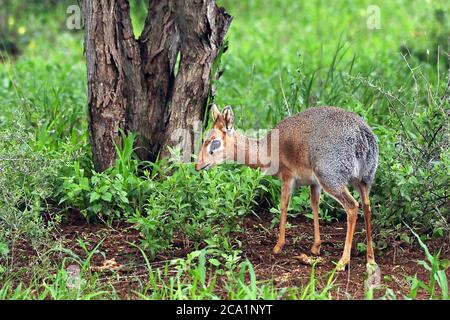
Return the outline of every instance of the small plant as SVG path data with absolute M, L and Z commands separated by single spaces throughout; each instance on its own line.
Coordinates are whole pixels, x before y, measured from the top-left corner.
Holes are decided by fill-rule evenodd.
M 63 195 L 60 201 L 60 204 L 79 209 L 83 216 L 90 220 L 97 218 L 110 223 L 115 219 L 126 217 L 131 214 L 132 209 L 129 203 L 127 189 L 125 189 L 125 183 L 124 178 L 120 173 L 111 174 L 107 172 L 99 173 L 93 172 L 92 177 L 88 178 L 85 174 L 84 169 L 80 168 L 79 162 L 74 161 L 74 175 L 63 178 L 62 190 L 60 191 Z
M 287 289 L 278 289 L 269 281 L 258 281 L 253 266 L 250 261 L 240 259 L 238 251 L 233 251 L 233 254 L 229 255 L 218 248 L 213 246 L 209 246 L 203 249 L 191 252 L 186 258 L 172 260 L 163 268 L 153 269 L 145 253 L 141 250 L 146 260 L 149 274 L 149 280 L 143 292 L 136 292 L 139 297 L 145 299 L 195 299 L 228 299 L 232 300 L 249 299 L 253 300 L 260 299 L 281 299 L 286 293 Z
M 410 229 L 424 252 L 427 260 L 422 260 L 418 261 L 418 264 L 424 267 L 429 273 L 429 279 L 427 283 L 418 279 L 416 275 L 410 278 L 411 284 L 410 292 L 407 298 L 416 299 L 419 289 L 423 289 L 429 294 L 431 299 L 437 299 L 448 300 L 450 299 L 449 290 L 449 283 L 446 275 L 446 271 L 450 266 L 450 261 L 447 259 L 440 259 L 440 252 L 433 255 L 430 253 L 428 248 L 417 233 Z M 438 294 L 437 288 L 441 291 Z
M 135 139 L 134 135 L 131 133 L 123 138 L 123 147 L 116 147 L 118 157 L 114 167 L 100 173 L 91 170 L 90 175 L 86 174 L 85 169 L 81 167 L 78 161 L 73 161 L 73 171 L 62 178 L 63 182 L 60 191 L 60 204 L 64 204 L 68 208 L 70 207 L 79 209 L 83 216 L 90 220 L 98 219 L 110 223 L 114 220 L 130 217 L 136 211 L 143 211 L 146 200 L 155 185 L 151 180 L 147 171 L 140 175 L 138 166 L 140 162 L 135 159 L 133 146 Z
M 7 257 L 9 252 L 9 248 L 7 242 L 3 241 L 0 241 L 0 263 L 2 260 L 6 260 Z M 5 271 L 5 267 L 1 265 L 3 264 L 1 262 L 0 265 L 0 277 Z
M 17 242 L 26 242 L 32 245 L 35 249 L 48 245 L 48 232 L 52 227 L 54 222 L 57 222 L 56 205 L 50 200 L 55 193 L 58 175 L 66 163 L 65 156 L 34 149 L 33 138 L 24 128 L 21 116 L 18 115 L 17 123 L 14 129 L 9 127 L 0 127 L 0 263 L 1 269 L 12 268 L 10 264 L 14 262 L 14 257 L 9 253 L 13 252 Z M 52 221 L 45 222 L 45 217 L 56 217 Z

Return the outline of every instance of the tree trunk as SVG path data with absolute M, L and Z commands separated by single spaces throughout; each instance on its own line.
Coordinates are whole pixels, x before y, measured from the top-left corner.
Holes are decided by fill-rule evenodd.
M 192 133 L 197 130 L 203 118 L 210 88 L 212 65 L 221 47 L 231 19 L 223 8 L 218 8 L 213 1 L 202 1 L 180 0 L 177 12 L 177 24 L 180 30 L 181 46 L 180 56 L 181 62 L 178 75 L 176 79 L 172 98 L 170 102 L 166 119 L 167 125 L 164 140 L 163 156 L 167 156 L 167 146 L 174 147 L 179 141 L 184 152 L 184 159 L 189 161 L 190 155 L 194 150 L 194 137 Z
M 178 141 L 172 139 L 178 131 L 182 132 L 184 152 L 190 155 L 193 151 L 193 127 L 203 118 L 210 89 L 211 71 L 212 65 L 223 43 L 224 38 L 232 18 L 222 8 L 218 8 L 213 0 L 149 0 L 149 11 L 143 33 L 139 39 L 135 39 L 132 28 L 128 0 L 83 0 L 82 5 L 85 28 L 85 46 L 87 65 L 89 120 L 89 125 L 95 168 L 101 172 L 115 163 L 115 144 L 120 143 L 120 130 L 137 132 L 138 136 L 137 143 L 137 153 L 141 159 L 154 161 L 161 152 L 163 156 L 167 156 L 167 146 L 175 146 Z M 178 54 L 180 58 L 179 73 L 175 75 Z
M 145 92 L 147 97 L 144 103 L 136 106 L 130 110 L 130 116 L 129 129 L 139 133 L 140 137 L 137 143 L 138 148 L 137 152 L 140 158 L 144 160 L 155 160 L 162 146 L 165 129 L 165 114 L 171 94 L 175 77 L 174 72 L 175 67 L 180 44 L 179 33 L 176 24 L 176 12 L 175 1 L 169 0 L 161 0 L 159 1 L 150 1 L 149 6 L 149 11 L 144 30 L 140 38 L 140 43 L 143 65 L 142 69 Z

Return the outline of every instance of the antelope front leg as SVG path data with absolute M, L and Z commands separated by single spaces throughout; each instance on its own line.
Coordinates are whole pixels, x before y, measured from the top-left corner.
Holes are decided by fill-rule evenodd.
M 281 203 L 281 217 L 280 224 L 279 235 L 277 243 L 273 249 L 273 254 L 279 254 L 282 250 L 285 244 L 285 231 L 287 211 L 291 194 L 293 187 L 293 179 L 290 177 L 282 177 Z
M 315 255 L 319 255 L 320 253 L 321 240 L 320 236 L 319 219 L 319 213 L 320 191 L 320 187 L 315 185 L 311 185 L 310 190 L 310 200 L 314 218 L 314 240 L 313 244 L 311 248 L 311 253 Z

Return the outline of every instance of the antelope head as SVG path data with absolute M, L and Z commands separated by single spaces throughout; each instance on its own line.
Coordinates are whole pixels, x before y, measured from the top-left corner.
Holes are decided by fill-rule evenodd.
M 236 135 L 233 125 L 234 117 L 232 109 L 228 105 L 221 113 L 214 103 L 211 109 L 214 122 L 212 129 L 206 135 L 200 151 L 198 157 L 197 163 L 195 164 L 195 168 L 197 171 L 209 168 L 225 161 L 234 159 Z

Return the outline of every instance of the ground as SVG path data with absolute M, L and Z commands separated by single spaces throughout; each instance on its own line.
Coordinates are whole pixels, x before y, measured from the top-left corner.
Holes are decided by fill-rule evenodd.
M 311 266 L 300 263 L 296 257 L 303 253 L 309 256 L 313 233 L 312 221 L 300 216 L 291 220 L 292 228 L 287 231 L 287 243 L 282 253 L 275 256 L 270 251 L 276 241 L 276 232 L 269 232 L 270 217 L 266 215 L 259 224 L 254 218 L 247 221 L 248 235 L 241 234 L 245 252 L 252 262 L 259 277 L 264 279 L 273 278 L 277 286 L 284 287 L 295 285 L 306 285 L 310 279 L 311 271 Z M 398 298 L 408 294 L 410 286 L 405 277 L 417 275 L 420 280 L 427 280 L 428 274 L 424 267 L 418 266 L 417 261 L 424 259 L 424 254 L 416 243 L 411 245 L 401 242 L 397 242 L 376 257 L 376 261 L 381 271 L 381 279 L 380 288 L 375 295 L 379 297 L 384 294 L 387 287 L 393 289 Z M 364 285 L 367 273 L 365 253 L 356 251 L 356 243 L 365 241 L 365 235 L 363 231 L 364 219 L 359 219 L 354 237 L 351 263 L 346 272 L 337 272 L 336 283 L 337 289 L 334 293 L 334 299 L 363 299 L 365 290 Z M 346 224 L 342 222 L 326 223 L 321 222 L 321 236 L 322 240 L 321 253 L 323 264 L 316 266 L 316 276 L 325 286 L 330 273 L 341 256 L 346 233 Z M 441 256 L 449 257 L 450 247 L 441 240 L 428 243 L 431 252 L 441 249 Z M 423 292 L 417 298 L 427 298 Z
M 98 249 L 103 253 L 92 256 L 91 271 L 99 271 L 101 280 L 111 282 L 121 297 L 135 298 L 133 292 L 139 283 L 145 283 L 147 276 L 147 268 L 141 252 L 132 243 L 139 244 L 142 236 L 130 225 L 120 224 L 109 227 L 103 224 L 88 224 L 78 213 L 74 213 L 62 223 L 54 234 L 55 239 L 60 240 L 64 246 L 82 257 L 87 254 L 79 245 L 80 238 L 91 251 L 103 238 L 105 240 Z M 287 242 L 282 254 L 272 255 L 272 249 L 276 241 L 277 229 L 270 229 L 272 215 L 264 213 L 259 216 L 249 216 L 244 221 L 244 231 L 235 233 L 235 237 L 242 242 L 243 256 L 248 258 L 252 263 L 259 280 L 273 280 L 277 287 L 306 286 L 309 281 L 312 267 L 301 263 L 296 257 L 304 253 L 310 255 L 309 250 L 312 238 L 312 222 L 301 215 L 290 219 L 291 228 L 287 229 Z M 418 266 L 417 261 L 424 259 L 424 254 L 416 244 L 410 245 L 397 241 L 375 258 L 381 271 L 381 281 L 380 290 L 375 290 L 375 297 L 381 297 L 389 286 L 399 298 L 406 296 L 410 287 L 406 277 L 417 274 L 419 279 L 427 281 L 428 273 L 422 266 Z M 322 245 L 321 254 L 323 262 L 316 267 L 317 287 L 325 286 L 329 276 L 342 252 L 346 225 L 342 222 L 321 222 Z M 333 298 L 338 299 L 364 299 L 364 285 L 366 277 L 366 260 L 364 253 L 353 249 L 351 263 L 347 271 L 337 273 Z M 152 263 L 152 268 L 163 267 L 170 259 L 183 257 L 195 248 L 190 244 L 179 239 L 172 250 L 157 255 Z M 440 239 L 427 243 L 431 252 L 441 251 L 441 257 L 450 257 L 450 245 Z M 363 230 L 363 219 L 359 219 L 353 244 L 366 241 Z M 17 251 L 24 250 L 18 257 L 25 257 L 32 252 L 18 246 Z M 425 292 L 419 292 L 418 299 L 428 298 Z M 25 258 L 16 262 L 26 264 L 29 259 Z

